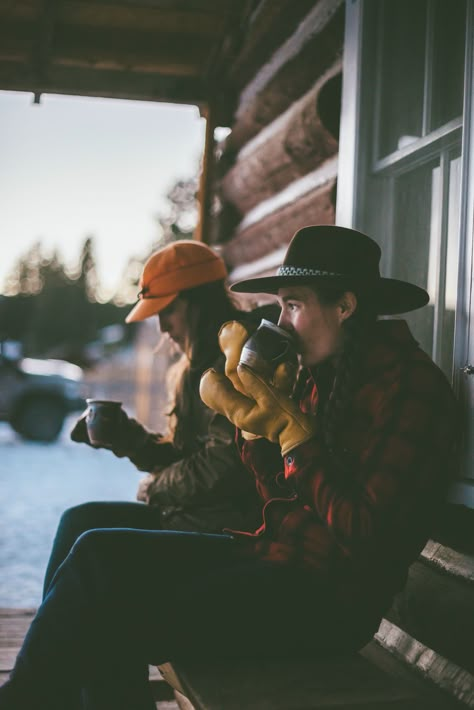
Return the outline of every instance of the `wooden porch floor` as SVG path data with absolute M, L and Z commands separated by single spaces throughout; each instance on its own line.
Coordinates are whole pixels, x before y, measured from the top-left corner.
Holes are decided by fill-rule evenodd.
M 395 695 L 389 694 L 389 700 L 374 703 L 368 698 L 358 698 L 356 705 L 359 710 L 371 710 L 403 708 L 403 710 L 453 710 L 464 706 L 430 685 L 428 690 L 424 681 L 414 675 L 390 654 L 384 651 L 374 642 L 364 648 L 363 654 L 369 661 L 387 674 L 387 683 L 396 689 Z M 0 684 L 5 682 L 14 664 L 16 656 L 33 617 L 35 609 L 16 609 L 0 608 Z M 180 705 L 177 704 L 172 688 L 168 685 L 155 667 L 150 667 L 150 678 L 157 710 L 183 710 L 193 708 L 186 699 L 177 694 Z M 299 707 L 313 707 L 311 703 L 297 706 Z M 330 706 L 347 707 L 336 702 Z M 350 706 L 356 707 L 351 701 Z M 231 702 L 229 706 L 236 707 Z
M 12 609 L 0 608 L 0 685 L 6 681 L 13 666 L 18 652 L 35 612 L 35 609 Z M 173 691 L 163 679 L 156 668 L 150 666 L 150 679 L 156 703 L 157 710 L 180 710 L 174 699 Z

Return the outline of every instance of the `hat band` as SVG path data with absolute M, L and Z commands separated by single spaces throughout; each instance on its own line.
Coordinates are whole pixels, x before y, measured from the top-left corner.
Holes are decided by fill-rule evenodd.
M 327 276 L 338 277 L 345 275 L 341 273 L 323 270 L 308 268 L 304 267 L 284 266 L 279 267 L 277 272 L 277 276 Z

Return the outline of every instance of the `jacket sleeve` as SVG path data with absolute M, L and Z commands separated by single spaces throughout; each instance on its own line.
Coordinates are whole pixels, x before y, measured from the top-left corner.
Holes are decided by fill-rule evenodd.
M 405 526 L 425 531 L 427 517 L 435 501 L 441 499 L 452 475 L 452 456 L 456 440 L 457 408 L 451 389 L 438 369 L 429 360 L 419 360 L 413 363 L 389 396 L 383 400 L 380 389 L 373 387 L 364 394 L 365 402 L 372 401 L 372 407 L 366 407 L 365 415 L 352 424 L 352 435 L 363 437 L 366 444 L 343 480 L 332 473 L 327 452 L 321 437 L 317 435 L 311 440 L 294 449 L 285 459 L 285 475 L 289 480 L 293 479 L 300 501 L 311 508 L 326 525 L 341 545 L 347 548 L 356 548 L 359 544 L 385 537 L 385 531 L 403 530 Z
M 182 454 L 173 446 L 173 444 L 160 434 L 146 432 L 139 446 L 129 453 L 128 456 L 133 464 L 141 471 L 150 472 L 161 469 L 162 467 L 167 466 L 181 458 Z
M 234 426 L 220 415 L 212 412 L 207 433 L 198 449 L 190 455 L 183 457 L 154 472 L 154 479 L 148 488 L 149 501 L 151 505 L 174 506 L 185 508 L 212 503 L 213 501 L 240 495 L 252 489 L 253 485 L 251 478 L 242 465 L 234 439 Z
M 254 475 L 257 490 L 261 498 L 265 502 L 273 498 L 288 496 L 288 485 L 284 478 L 283 472 L 284 466 L 279 444 L 273 443 L 264 438 L 246 441 L 242 437 L 239 431 L 238 438 L 238 443 L 242 461 L 250 472 Z

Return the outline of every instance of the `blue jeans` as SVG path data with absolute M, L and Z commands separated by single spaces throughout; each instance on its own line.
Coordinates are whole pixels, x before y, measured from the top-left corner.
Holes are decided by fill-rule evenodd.
M 89 530 L 95 529 L 126 528 L 144 530 L 162 530 L 159 508 L 134 502 L 119 502 L 99 501 L 84 503 L 67 509 L 62 515 L 57 529 L 45 574 L 43 593 L 44 599 L 55 573 L 67 556 L 80 535 Z
M 89 710 L 155 710 L 146 676 L 145 666 L 186 657 L 215 658 L 254 657 L 339 653 L 353 651 L 369 640 L 375 629 L 359 628 L 358 616 L 338 604 L 329 588 L 307 571 L 275 563 L 242 558 L 240 543 L 227 535 L 110 529 L 89 531 L 81 536 L 54 577 L 26 637 L 9 681 L 0 690 L 0 710 L 68 710 L 76 705 L 82 688 L 83 707 Z

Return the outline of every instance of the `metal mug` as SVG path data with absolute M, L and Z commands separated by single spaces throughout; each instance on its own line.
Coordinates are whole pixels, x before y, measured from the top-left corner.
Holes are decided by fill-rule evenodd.
M 89 439 L 92 444 L 106 446 L 117 437 L 117 426 L 120 420 L 119 413 L 122 407 L 122 403 L 117 401 L 94 399 L 86 399 L 87 406 L 86 423 Z
M 244 345 L 240 357 L 239 364 L 244 364 L 254 371 L 268 379 L 271 379 L 277 366 L 283 362 L 290 362 L 297 366 L 297 355 L 294 340 L 291 334 L 269 320 L 262 319 L 260 324 Z

